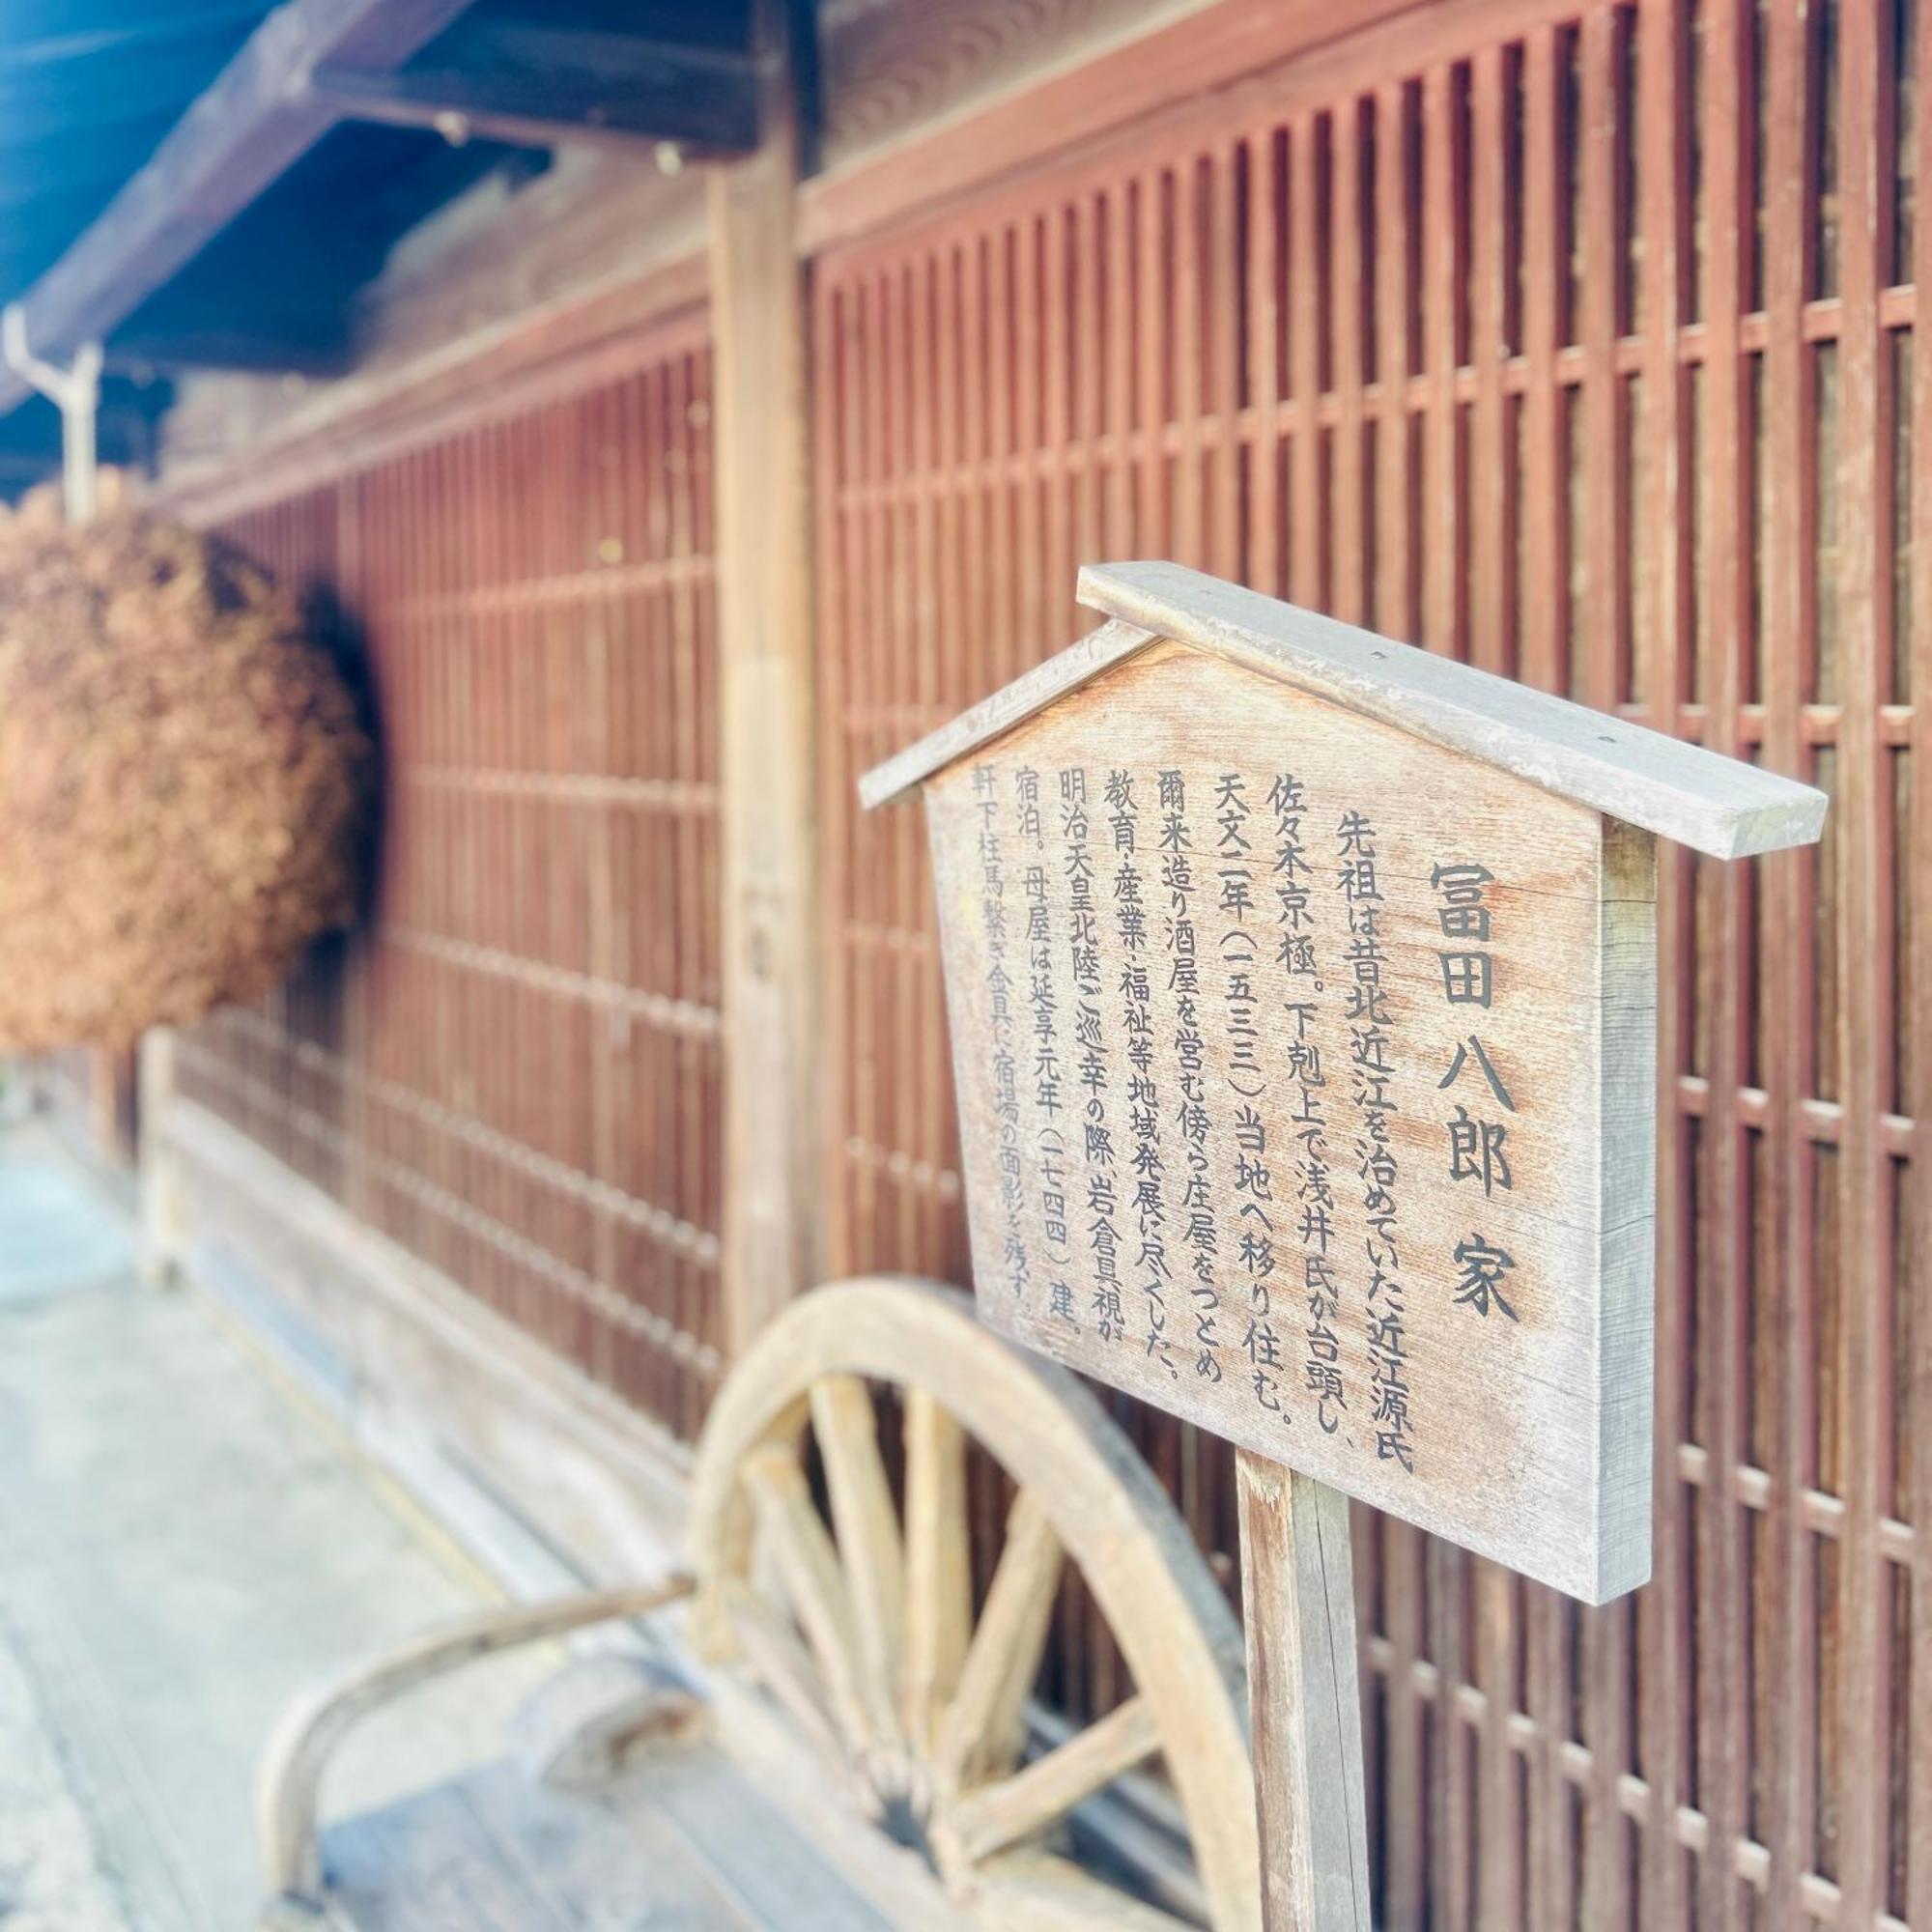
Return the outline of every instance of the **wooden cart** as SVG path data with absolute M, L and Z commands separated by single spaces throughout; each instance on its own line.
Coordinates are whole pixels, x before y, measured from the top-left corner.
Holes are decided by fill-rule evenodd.
M 693 1649 L 749 1682 L 777 1708 L 856 1812 L 922 1858 L 966 1920 L 1002 1932 L 1168 1932 L 1203 1920 L 1216 1932 L 1259 1925 L 1259 1873 L 1240 1633 L 1233 1611 L 1173 1505 L 1093 1393 L 1069 1372 L 1018 1350 L 980 1324 L 969 1296 L 925 1281 L 875 1278 L 819 1288 L 779 1318 L 728 1377 L 700 1443 L 691 1498 L 689 1573 L 469 1617 L 358 1667 L 292 1709 L 269 1750 L 260 1784 L 261 1829 L 272 1893 L 263 1926 L 377 1923 L 335 1881 L 331 1834 L 318 1830 L 318 1803 L 330 1752 L 361 1715 L 428 1678 L 498 1651 L 611 1622 L 682 1610 Z M 1068 1822 L 1109 1786 L 1158 1768 L 1184 1827 L 1198 1885 L 1159 1904 L 1073 1858 Z M 1096 1721 L 1048 1743 L 1030 1707 L 1057 1597 L 1074 1571 L 1117 1638 L 1134 1691 Z M 571 1801 L 552 1792 L 530 1807 L 550 1840 L 576 1831 L 621 1889 L 626 1860 L 650 1856 L 599 1793 Z M 1013 1489 L 1000 1549 L 973 1551 L 965 1504 L 970 1462 L 985 1456 Z M 446 1901 L 410 1889 L 400 1870 L 379 1916 L 384 1928 L 448 1923 Z M 472 1901 L 514 1877 L 471 1872 L 463 1881 Z M 513 1862 L 520 1851 L 510 1831 L 493 1854 Z

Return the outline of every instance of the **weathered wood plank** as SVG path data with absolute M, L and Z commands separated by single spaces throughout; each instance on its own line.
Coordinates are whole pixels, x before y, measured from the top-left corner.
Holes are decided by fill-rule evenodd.
M 1341 1493 L 1244 1449 L 1237 1456 L 1237 1484 L 1257 1805 L 1264 1849 L 1264 1923 L 1267 1932 L 1370 1932 L 1371 1911 L 1354 1608 L 1348 1505 Z
M 1182 640 L 1404 730 L 1425 742 L 1482 759 L 1548 790 L 1715 856 L 1732 858 L 1813 841 L 1822 828 L 1826 797 L 1810 787 L 1430 653 L 1393 649 L 1388 639 L 1177 565 L 1154 562 L 1091 566 L 1081 572 L 1081 601 L 1115 620 L 867 775 L 860 781 L 862 803 L 876 807 L 1017 724 L 1159 636 Z
M 988 1923 L 998 1925 L 1002 1932 L 1184 1932 L 1188 1922 L 1131 1897 L 1066 1859 L 1048 1853 L 1030 1851 L 1008 1854 L 991 1861 L 980 1876 L 979 1890 Z
M 1811 1249 L 1816 1152 L 1797 1117 L 1800 1094 L 1821 1090 L 1806 1080 L 1815 967 L 1808 867 L 1793 856 L 1756 867 L 1741 916 L 1757 989 L 1739 992 L 1740 1079 L 1766 1089 L 1765 1132 L 1742 1137 L 1734 1183 L 1746 1198 L 1734 1209 L 1737 1315 L 1725 1314 L 1724 1344 L 1743 1361 L 1768 1308 L 1785 1341 L 1772 1387 L 1755 1375 L 1741 1378 L 1735 1442 L 1709 1441 L 1719 1466 L 1751 1462 L 1761 1405 L 1778 1415 L 1767 1461 L 1773 1476 L 1766 1513 L 1756 1523 L 1742 1516 L 1732 1533 L 1743 1547 L 1735 1611 L 1720 1602 L 1718 1614 L 1766 1643 L 1766 1669 L 1791 1720 L 1766 1725 L 1756 1700 L 1739 1697 L 1741 1829 L 1761 1831 L 1768 1848 L 1770 1896 L 1790 1899 L 1818 1853 L 1819 1577 L 1816 1541 L 1800 1515 L 1800 1495 L 1817 1477 L 1814 1421 L 1820 1275 Z M 1815 693 L 1816 590 L 1807 546 L 1817 542 L 1818 471 L 1833 460 L 1818 448 L 1817 362 L 1804 336 L 1804 307 L 1815 285 L 1813 26 L 1801 8 L 1769 8 L 1754 31 L 1756 124 L 1747 132 L 1763 185 L 1753 188 L 1760 241 L 1743 237 L 1744 259 L 1766 327 L 1763 356 L 1746 362 L 1742 436 L 1747 627 L 1736 671 L 1741 698 L 1765 706 L 1764 760 L 1774 770 L 1800 771 L 1800 704 Z M 1775 1550 L 1776 1583 L 1753 1561 L 1753 1549 Z M 1755 1238 L 1759 1214 L 1777 1231 L 1769 1248 Z
M 1170 641 L 1131 659 L 927 784 L 979 1302 L 989 1325 L 1129 1393 L 1590 1602 L 1620 1594 L 1648 1575 L 1653 965 L 1649 837 L 1465 756 L 1452 755 L 1207 653 Z M 1189 1204 L 1135 1234 L 1140 1172 L 1189 1189 Z M 1321 1185 L 1320 1213 L 1293 1205 L 1311 1164 Z M 1163 853 L 1190 855 L 1182 884 L 1164 883 Z M 1373 927 L 1363 925 L 1356 890 L 1373 890 Z M 1376 1002 L 1350 1005 L 1369 973 Z M 1485 1269 L 1509 1274 L 1492 1300 Z
M 1642 446 L 1648 455 L 1637 516 L 1644 566 L 1636 575 L 1634 616 L 1650 717 L 1660 730 L 1675 729 L 1692 647 L 1689 551 L 1682 523 L 1697 484 L 1685 464 L 1690 379 L 1678 362 L 1690 251 L 1688 50 L 1682 12 L 1675 1 L 1639 14 L 1637 151 L 1641 156 L 1637 224 L 1643 258 L 1639 311 L 1644 341 Z M 1690 1062 L 1688 985 L 1690 856 L 1664 848 L 1659 852 L 1658 1208 L 1655 1359 L 1668 1365 L 1683 1360 L 1690 1284 L 1683 1235 L 1690 1127 L 1676 1105 L 1678 1077 Z M 1690 1596 L 1677 1538 L 1664 1531 L 1656 1577 L 1636 1605 L 1640 1653 L 1639 1750 L 1659 1820 L 1674 1820 L 1689 1784 L 1680 1740 L 1687 1702 L 1686 1639 Z M 1685 1932 L 1688 1898 L 1686 1863 L 1673 1830 L 1658 1825 L 1643 1833 L 1636 1908 L 1638 1922 L 1659 1932 Z M 1684 1378 L 1666 1373 L 1659 1381 L 1653 1509 L 1659 1525 L 1675 1523 L 1681 1492 L 1674 1448 L 1690 1435 Z
M 668 1755 L 648 1755 L 594 1794 L 564 1796 L 530 1784 L 502 1761 L 331 1828 L 325 1847 L 334 1913 L 360 1932 L 589 1932 L 618 1926 L 637 1932 L 883 1932 L 886 1922 L 715 1747 L 701 1746 Z
M 964 712 L 947 725 L 867 773 L 859 782 L 861 803 L 868 809 L 887 803 L 960 755 L 1003 733 L 1091 677 L 1156 639 L 1155 633 L 1134 625 L 1111 621 Z
M 408 1803 L 345 1822 L 331 1830 L 325 1847 L 325 1869 L 342 1914 L 357 1932 L 576 1932 L 552 1902 L 531 1888 L 517 1865 L 504 1861 L 495 1835 L 460 1786 L 445 1786 Z
M 1578 803 L 1722 859 L 1815 841 L 1827 802 L 1817 790 L 1429 653 L 1395 651 L 1374 635 L 1163 562 L 1093 566 L 1081 574 L 1081 602 L 1127 624 L 1209 648 L 1448 750 L 1463 751 Z

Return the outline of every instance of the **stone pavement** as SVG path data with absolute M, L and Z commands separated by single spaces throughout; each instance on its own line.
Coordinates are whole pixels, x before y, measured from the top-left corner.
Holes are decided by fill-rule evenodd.
M 261 1896 L 250 1807 L 253 1768 L 274 1718 L 297 1690 L 406 1633 L 493 1599 L 487 1582 L 282 1379 L 190 1295 L 140 1285 L 123 1209 L 31 1122 L 0 1129 L 0 1932 L 243 1932 Z M 509 1713 L 555 1658 L 534 1655 L 483 1664 L 377 1716 L 350 1744 L 326 1794 L 330 1814 L 362 1809 L 497 1753 Z

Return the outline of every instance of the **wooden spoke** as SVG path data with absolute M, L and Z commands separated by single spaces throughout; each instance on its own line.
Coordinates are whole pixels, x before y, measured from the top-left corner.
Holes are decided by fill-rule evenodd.
M 1261 1882 L 1240 1632 L 1225 1596 L 1167 1496 L 1094 1395 L 1069 1374 L 1013 1349 L 980 1323 L 970 1296 L 899 1277 L 836 1283 L 799 1297 L 761 1327 L 716 1394 L 692 1473 L 691 1538 L 700 1595 L 728 1617 L 740 1656 L 823 1767 L 849 1819 L 848 1789 L 872 1826 L 901 1837 L 917 1823 L 946 1889 L 980 1932 L 1177 1932 L 1196 1905 L 1216 1932 L 1261 1932 Z M 1063 1575 L 1075 1567 L 1120 1648 L 1135 1697 L 1023 1767 L 1030 1709 Z M 1195 1877 L 1150 1836 L 1124 1855 L 1166 1876 L 1163 1911 L 1079 1870 L 1055 1828 L 1105 1787 L 1157 1757 L 1174 1787 L 1174 1813 L 1194 1856 Z M 1014 1497 L 983 1604 L 977 1597 L 967 1474 L 982 1452 L 1012 1480 Z M 881 1383 L 898 1391 L 903 1416 L 904 1494 L 897 1520 L 871 1397 Z M 821 1495 L 798 1450 L 809 1423 L 826 1472 Z
M 851 1609 L 868 1710 L 885 1734 L 897 1735 L 899 1722 L 896 1699 L 903 1642 L 904 1563 L 897 1515 L 877 1440 L 876 1414 L 868 1385 L 857 1376 L 826 1376 L 811 1386 L 810 1406 L 814 1432 L 825 1470 L 839 1558 Z
M 772 1446 L 748 1460 L 744 1472 L 778 1576 L 821 1673 L 835 1713 L 853 1748 L 865 1753 L 878 1741 L 859 1664 L 856 1627 L 833 1541 L 814 1506 L 803 1472 L 789 1449 Z
M 970 1865 L 1039 1833 L 1062 1820 L 1080 1804 L 1159 1750 L 1160 1734 L 1145 1699 L 1134 1695 L 1107 1716 L 1007 1778 L 980 1788 L 959 1799 L 947 1812 L 944 1827 L 951 1854 Z
M 1039 1852 L 1016 1852 L 1001 1856 L 980 1868 L 976 1893 L 983 1922 L 1007 1932 L 1184 1932 L 1188 1922 L 1122 1892 L 1065 1859 Z
M 905 1647 L 902 1698 L 905 1731 L 918 1748 L 931 1746 L 939 1715 L 956 1689 L 972 1625 L 972 1592 L 966 1488 L 966 1437 L 960 1425 L 928 1391 L 913 1387 L 904 1395 L 905 1501 Z
M 739 1586 L 727 1594 L 727 1615 L 750 1668 L 831 1764 L 842 1760 L 847 1747 L 810 1655 L 790 1627 L 752 1591 Z
M 934 1753 L 937 1785 L 943 1792 L 1002 1775 L 1013 1764 L 1024 1742 L 1024 1704 L 1038 1671 L 1065 1550 L 1037 1492 L 1022 1488 L 1009 1515 L 1004 1548 L 961 1670 L 958 1690 L 942 1719 Z

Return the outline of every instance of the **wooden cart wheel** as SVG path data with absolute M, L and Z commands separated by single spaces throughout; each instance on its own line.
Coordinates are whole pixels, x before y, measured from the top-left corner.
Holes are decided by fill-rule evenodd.
M 923 1850 L 955 1899 L 997 1932 L 1177 1928 L 1185 1922 L 1132 1898 L 1061 1854 L 1056 1833 L 1074 1807 L 1131 1770 L 1162 1757 L 1181 1805 L 1214 1932 L 1259 1927 L 1259 1866 L 1239 1627 L 1177 1512 L 1118 1427 L 1074 1376 L 1009 1346 L 978 1322 L 969 1297 L 925 1281 L 874 1277 L 823 1287 L 790 1306 L 731 1371 L 698 1447 L 691 1509 L 699 1637 L 714 1656 L 735 1658 L 823 1751 L 842 1764 L 880 1826 Z M 1119 1642 L 1136 1690 L 1120 1708 L 1027 1762 L 1026 1705 L 1040 1664 L 1065 1565 L 1076 1566 Z M 989 1452 L 1018 1487 L 992 1581 L 975 1621 L 965 1500 L 968 1439 Z M 872 1382 L 895 1387 L 903 1419 L 904 1510 L 897 1505 L 878 1437 Z M 808 1432 L 817 1445 L 830 1511 L 817 1507 L 805 1462 Z

